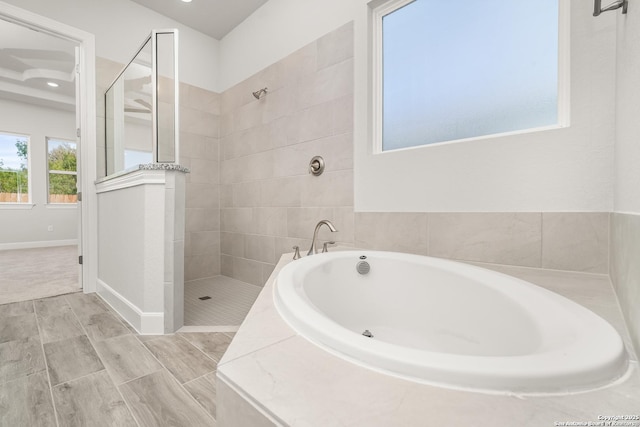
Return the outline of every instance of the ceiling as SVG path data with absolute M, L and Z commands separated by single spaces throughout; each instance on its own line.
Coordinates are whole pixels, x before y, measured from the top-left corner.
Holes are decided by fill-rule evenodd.
M 186 3 L 180 0 L 132 0 L 132 1 L 153 10 L 187 26 L 193 28 L 218 40 L 222 38 L 268 0 L 194 0 L 190 3 Z
M 30 103 L 47 107 L 75 111 L 75 43 L 0 19 L 0 98 Z M 132 0 L 132 1 L 219 40 L 269 0 L 192 0 L 191 4 L 178 0 Z M 49 87 L 46 82 L 55 82 L 59 87 Z
M 75 107 L 75 43 L 62 39 L 15 24 L 0 19 L 0 39 L 3 47 L 0 47 L 0 98 L 9 99 L 73 111 Z M 48 82 L 57 83 L 58 87 L 49 87 Z

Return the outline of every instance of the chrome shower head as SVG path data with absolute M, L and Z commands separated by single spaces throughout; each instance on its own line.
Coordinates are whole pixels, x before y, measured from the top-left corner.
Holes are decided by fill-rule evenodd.
M 266 87 L 254 92 L 252 92 L 253 96 L 257 99 L 259 99 L 267 93 L 267 89 Z

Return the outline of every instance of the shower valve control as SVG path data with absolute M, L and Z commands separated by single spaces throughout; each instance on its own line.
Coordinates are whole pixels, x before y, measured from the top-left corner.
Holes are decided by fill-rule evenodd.
M 312 175 L 317 176 L 321 175 L 324 171 L 325 165 L 324 159 L 320 156 L 314 156 L 311 160 L 309 164 L 309 171 Z

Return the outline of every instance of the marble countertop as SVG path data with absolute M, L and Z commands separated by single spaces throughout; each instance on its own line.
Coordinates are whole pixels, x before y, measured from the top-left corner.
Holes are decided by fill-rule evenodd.
M 273 305 L 273 286 L 279 271 L 291 261 L 291 254 L 284 254 L 218 366 L 218 377 L 238 391 L 256 407 L 284 425 L 299 426 L 493 426 L 555 426 L 570 422 L 599 422 L 599 416 L 640 415 L 640 376 L 637 359 L 608 276 L 604 275 L 482 264 L 474 264 L 521 278 L 565 296 L 588 308 L 611 323 L 622 336 L 630 356 L 630 371 L 626 377 L 605 388 L 581 393 L 558 396 L 522 396 L 492 395 L 444 388 L 416 383 L 380 373 L 354 364 L 325 351 L 298 334 L 285 323 Z

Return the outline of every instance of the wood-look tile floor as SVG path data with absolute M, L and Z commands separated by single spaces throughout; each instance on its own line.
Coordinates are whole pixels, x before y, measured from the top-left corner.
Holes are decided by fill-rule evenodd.
M 0 426 L 215 426 L 216 408 L 215 368 L 233 337 L 233 333 L 182 333 L 160 336 L 140 336 L 94 294 L 75 293 L 55 297 L 0 305 Z

